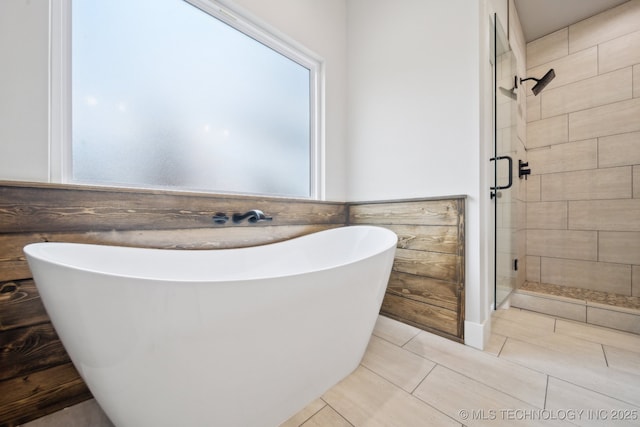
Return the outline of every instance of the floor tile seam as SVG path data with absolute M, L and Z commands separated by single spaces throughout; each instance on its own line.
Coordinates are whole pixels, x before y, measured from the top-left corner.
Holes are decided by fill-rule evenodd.
M 636 404 L 610 395 L 597 390 L 591 389 L 593 388 L 586 387 L 582 384 L 577 383 L 554 375 L 549 375 L 549 379 L 550 378 L 570 384 L 574 386 L 604 397 L 608 399 L 614 400 L 633 407 L 640 409 L 640 404 Z
M 546 347 L 518 337 L 508 337 L 508 339 L 529 345 L 537 347 L 543 351 L 547 351 L 555 353 L 561 355 L 561 356 L 566 355 L 573 356 L 572 354 L 556 350 L 552 348 Z M 603 362 L 603 359 L 598 358 L 600 357 L 584 356 L 588 359 L 598 363 Z M 603 368 L 607 368 L 608 366 L 606 359 L 604 356 L 604 366 L 599 366 Z M 597 344 L 601 346 L 601 343 L 592 343 Z M 505 358 L 506 360 L 510 360 L 509 358 Z M 505 344 L 506 346 L 506 339 Z
M 606 334 L 611 334 L 611 336 L 622 338 L 626 338 L 640 341 L 640 334 L 635 333 L 596 324 L 586 322 L 578 321 L 572 319 L 564 318 L 557 318 L 557 321 L 564 322 L 570 325 L 575 326 L 579 328 L 597 331 Z
M 609 366 L 606 368 L 618 374 L 627 375 L 633 377 L 638 380 L 639 385 L 640 383 L 640 371 L 637 370 L 635 371 L 630 370 L 614 366 Z
M 409 348 L 406 348 L 406 346 L 410 343 L 408 343 L 404 346 L 402 347 L 401 348 L 409 352 L 422 358 L 423 359 L 433 363 L 437 365 L 439 364 L 446 367 L 445 365 L 440 362 L 437 361 L 427 357 L 426 356 L 415 351 Z
M 362 364 L 358 365 L 364 369 L 375 375 L 377 377 L 381 379 L 385 382 L 389 384 L 400 391 L 405 394 L 410 395 L 410 393 L 398 386 L 388 379 L 381 375 L 379 373 L 372 369 Z
M 326 408 L 324 407 L 328 407 L 330 408 L 340 416 L 346 422 L 350 425 L 350 426 L 355 427 L 355 424 L 350 421 L 346 416 L 341 413 L 335 408 L 327 402 L 325 402 L 326 404 L 322 409 Z M 303 425 L 299 426 L 302 427 L 302 426 Z M 306 420 L 305 423 L 307 422 Z
M 457 419 L 453 418 L 438 408 L 421 399 L 413 394 L 408 392 L 400 387 L 399 387 L 387 379 L 383 377 L 374 371 L 366 367 L 361 365 L 365 369 L 369 371 L 401 392 L 412 398 L 417 400 L 422 404 L 424 404 L 450 419 L 454 421 L 459 424 L 462 424 Z M 435 369 L 435 365 L 429 372 L 430 373 Z
M 577 334 L 569 333 L 558 331 L 558 320 L 562 321 L 566 321 L 571 324 L 586 325 L 588 326 L 588 324 L 583 322 L 576 322 L 569 319 L 560 319 L 556 318 L 553 324 L 553 330 L 552 334 L 556 334 L 559 336 L 563 336 L 568 337 L 590 343 L 597 344 L 604 344 L 600 341 L 595 341 L 592 339 L 588 339 L 581 334 Z M 517 339 L 521 337 L 519 336 L 516 337 L 507 335 L 509 336 L 507 337 Z M 593 338 L 596 339 L 597 337 Z
M 401 348 L 424 359 L 434 363 L 438 363 L 437 362 L 424 356 L 425 355 L 416 352 L 407 347 L 408 345 L 423 333 L 428 334 L 430 332 L 422 331 L 415 335 L 411 340 L 410 340 L 400 347 Z
M 626 333 L 634 335 L 639 338 L 640 338 L 640 334 L 637 334 L 628 330 L 615 328 L 611 326 L 608 326 L 596 323 L 592 323 L 589 319 L 589 313 L 587 313 L 587 316 L 585 324 L 587 325 L 596 326 L 603 328 L 606 328 L 612 331 L 622 333 Z M 637 318 L 640 318 L 640 315 L 631 315 Z
M 606 352 L 604 344 L 600 344 L 602 351 L 605 362 L 607 367 L 611 368 L 609 364 L 609 363 Z
M 365 365 L 361 363 L 360 366 L 361 367 L 374 374 L 378 377 L 382 379 L 396 388 L 407 394 L 412 395 L 413 392 L 410 392 L 403 388 L 401 385 L 397 384 L 382 374 L 378 372 L 372 368 Z M 434 361 L 433 365 L 424 377 L 419 383 L 422 383 L 428 374 L 435 368 L 436 365 Z M 417 386 L 414 389 L 415 392 L 415 389 Z
M 403 343 L 401 347 L 405 347 L 403 346 L 405 345 L 416 337 L 422 332 L 426 332 L 424 331 L 418 330 L 420 331 L 418 331 L 409 339 L 404 343 Z
M 554 372 L 549 372 L 549 370 L 542 370 L 539 368 L 534 368 L 525 364 L 524 363 L 506 356 L 500 356 L 504 358 L 504 360 L 509 361 L 521 367 L 526 368 L 536 373 L 545 375 L 550 376 L 554 376 Z M 558 365 L 556 364 L 554 363 L 554 365 Z
M 478 378 L 473 377 L 464 372 L 462 372 L 457 368 L 453 367 L 448 364 L 438 361 L 431 359 L 426 358 L 408 349 L 407 350 L 424 358 L 429 361 L 446 369 L 448 369 L 465 377 L 482 384 L 522 401 L 523 400 L 510 394 L 503 390 L 498 389 L 495 387 Z M 525 369 L 532 374 L 539 375 L 548 375 L 548 373 L 538 371 L 511 360 L 501 358 L 502 362 L 506 362 L 514 365 L 519 368 Z M 531 402 L 531 406 L 541 409 L 535 404 Z M 497 360 L 499 359 L 492 355 L 489 355 Z
M 431 373 L 438 366 L 451 371 L 479 384 L 483 385 L 518 401 L 537 409 L 545 409 L 535 404 L 528 402 L 502 389 L 497 388 L 494 386 L 478 379 L 456 370 L 442 364 L 438 364 L 429 372 Z M 546 386 L 545 388 L 545 394 L 546 392 Z M 425 377 L 424 382 L 427 377 Z
M 519 315 L 501 315 L 494 318 L 515 323 L 526 326 L 531 326 L 530 322 L 534 317 L 540 319 L 534 319 L 551 323 L 552 320 L 554 324 L 558 317 L 553 315 L 534 311 L 532 310 L 519 309 L 521 313 L 526 313 L 526 315 L 521 316 Z M 524 316 L 530 318 L 528 319 L 522 318 Z
M 464 344 L 466 343 L 455 341 L 450 339 L 428 331 L 422 330 L 406 343 L 400 347 L 404 349 L 425 358 L 425 357 L 407 348 L 407 345 L 413 341 L 417 338 L 423 335 L 433 337 L 437 340 L 441 340 L 444 345 L 450 345 L 456 348 L 462 348 L 467 349 L 471 351 L 477 352 L 479 354 L 484 354 L 483 351 L 471 346 Z
M 373 334 L 372 335 L 378 338 L 390 343 L 397 347 L 401 348 L 414 338 L 416 336 L 421 332 L 419 332 L 403 344 L 402 345 L 398 345 L 398 344 L 382 336 L 376 334 L 375 331 L 371 333 Z
M 606 354 L 607 351 L 617 351 L 627 353 L 632 353 L 634 358 L 635 358 L 640 361 L 640 351 L 632 350 L 633 349 L 623 348 L 618 346 L 605 343 L 601 343 L 603 350 Z
M 381 317 L 390 321 L 399 325 L 399 327 L 405 329 L 403 330 L 411 331 L 413 334 L 410 339 L 414 337 L 416 335 L 423 331 L 423 330 L 415 326 L 410 325 L 401 321 L 387 316 L 383 314 L 378 315 L 379 319 Z M 375 332 L 375 327 L 374 330 Z
M 511 307 L 504 311 L 518 310 L 515 312 L 520 314 L 505 314 L 506 317 L 509 318 L 509 316 L 516 316 L 514 317 L 523 316 L 536 317 L 549 320 L 557 320 L 558 316 L 556 315 L 540 312 L 529 309 L 517 307 Z
M 546 379 L 545 392 L 543 404 L 543 409 L 547 409 L 547 403 L 549 384 L 549 380 L 550 376 L 548 375 L 547 374 Z
M 429 362 L 435 365 L 437 363 L 436 362 L 425 357 L 408 349 L 402 347 L 396 346 L 395 346 L 397 350 L 401 351 L 403 353 L 403 357 L 417 357 L 422 360 L 425 361 Z M 395 354 L 393 357 L 395 358 Z M 364 357 L 363 355 L 363 359 L 364 361 Z M 365 355 L 367 354 L 366 352 Z
M 468 426 L 459 420 L 451 416 L 442 410 L 428 402 L 422 399 L 418 396 L 412 394 L 412 396 L 416 399 L 421 403 L 428 406 L 446 417 L 461 426 L 465 427 Z
M 432 367 L 429 370 L 423 377 L 419 382 L 413 389 L 410 393 L 410 394 L 414 395 L 414 393 L 426 379 L 433 371 L 438 365 L 439 364 L 434 363 Z
M 584 383 L 576 382 L 575 378 L 571 378 L 566 376 L 560 376 L 554 373 L 535 370 L 533 368 L 529 368 L 535 371 L 543 374 L 571 384 L 579 387 L 599 394 L 625 403 L 636 407 L 640 408 L 640 404 L 636 404 L 629 401 L 620 399 L 620 398 L 609 395 L 601 391 L 596 390 L 590 387 L 585 385 Z M 626 372 L 619 371 L 618 372 L 624 374 Z
M 491 336 L 494 337 L 504 338 L 497 352 L 494 353 L 490 351 L 489 350 L 486 345 L 485 348 L 481 351 L 484 353 L 494 357 L 498 358 L 503 348 L 505 343 L 508 338 L 509 337 L 498 333 L 492 333 Z
M 404 385 L 398 384 L 392 379 L 387 377 L 382 373 L 376 371 L 374 367 L 371 367 L 363 362 L 365 361 L 361 362 L 361 366 L 375 373 L 379 376 L 385 379 L 392 384 L 406 392 L 411 394 L 413 392 L 406 389 Z M 420 379 L 419 383 L 421 383 L 428 374 L 432 371 L 436 364 L 434 362 L 428 361 L 433 365 L 425 375 Z M 419 375 L 412 375 L 410 379 L 415 379 Z M 412 389 L 415 390 L 417 386 Z
M 433 364 L 437 364 L 437 361 L 433 360 L 429 358 L 424 355 L 417 353 L 411 350 L 410 348 L 400 347 L 400 349 L 412 356 L 415 356 L 423 360 Z
M 497 334 L 493 334 L 493 336 L 497 335 L 501 338 L 505 338 L 502 340 L 502 344 L 500 344 L 500 347 L 497 352 L 493 353 L 485 346 L 485 348 L 482 352 L 489 355 L 490 356 L 497 357 L 495 358 L 500 357 L 500 353 L 502 352 L 502 348 L 504 347 L 504 343 L 507 341 L 507 337 L 503 335 Z
M 609 343 L 603 342 L 608 340 L 603 340 L 599 337 L 595 337 L 591 339 L 580 335 L 560 332 L 555 332 L 559 335 L 566 336 L 597 344 L 604 345 L 617 348 L 621 350 L 629 351 L 631 352 L 640 353 L 640 351 L 631 350 L 627 347 L 621 347 L 617 345 Z M 626 337 L 620 337 L 622 340 Z
M 548 332 L 553 332 L 557 318 L 547 316 L 541 318 L 545 321 L 543 323 L 536 319 L 515 319 L 503 316 L 499 317 L 496 317 L 491 320 L 496 321 L 500 323 L 506 323 L 509 325 L 515 325 L 520 327 L 529 329 L 535 326 L 536 329 L 541 330 Z M 542 314 L 540 313 L 534 313 L 537 314 Z M 535 325 L 532 323 L 537 323 Z
M 302 423 L 298 424 L 299 427 L 301 427 L 305 424 L 315 416 L 323 409 L 327 406 L 328 406 L 328 403 L 321 398 L 320 399 L 324 404 L 316 411 L 304 420 L 303 419 Z
M 519 338 L 526 337 L 530 339 L 539 339 L 554 336 L 554 333 L 550 331 L 545 331 L 545 333 L 540 334 L 526 331 L 528 332 L 519 331 L 514 333 L 514 331 L 504 331 L 499 328 L 497 329 L 499 330 L 494 332 L 497 334 L 509 338 Z
M 519 324 L 510 324 L 506 325 L 507 333 L 502 333 L 502 335 L 511 336 L 520 336 L 524 330 L 528 335 L 542 336 L 546 336 L 551 335 L 555 333 L 552 327 L 546 327 L 542 328 L 524 324 L 523 322 Z M 505 329 L 505 325 L 498 324 L 496 326 L 498 330 Z

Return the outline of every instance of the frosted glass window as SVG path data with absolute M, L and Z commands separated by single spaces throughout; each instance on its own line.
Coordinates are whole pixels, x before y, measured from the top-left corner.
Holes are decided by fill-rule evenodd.
M 74 0 L 72 6 L 72 181 L 77 182 L 138 187 L 164 188 L 301 197 L 310 197 L 313 184 L 313 71 L 211 15 L 182 0 Z

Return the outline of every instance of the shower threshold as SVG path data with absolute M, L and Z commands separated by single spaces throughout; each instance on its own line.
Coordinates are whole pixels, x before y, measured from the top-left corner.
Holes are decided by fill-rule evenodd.
M 573 287 L 533 282 L 526 282 L 511 295 L 511 306 L 595 325 L 606 327 L 636 334 L 640 334 L 640 297 L 622 295 Z

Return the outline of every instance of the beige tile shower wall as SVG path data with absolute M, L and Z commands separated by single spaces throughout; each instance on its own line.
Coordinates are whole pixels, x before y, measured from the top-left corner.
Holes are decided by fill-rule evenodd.
M 527 280 L 640 296 L 640 0 L 632 0 L 617 7 L 531 42 L 527 46 L 527 77 L 540 77 L 553 67 L 557 77 L 536 97 L 530 90 L 533 82 L 528 82 L 526 105 L 528 119 L 526 137 L 527 156 L 532 173 L 526 188 L 526 226 Z

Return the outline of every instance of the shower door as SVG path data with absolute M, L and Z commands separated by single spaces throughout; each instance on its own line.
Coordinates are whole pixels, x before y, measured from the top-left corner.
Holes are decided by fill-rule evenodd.
M 517 97 L 515 85 L 516 61 L 504 31 L 496 15 L 494 15 L 494 30 L 492 59 L 494 75 L 494 129 L 493 156 L 490 160 L 493 165 L 493 183 L 490 194 L 494 207 L 494 304 L 494 308 L 498 308 L 515 288 L 517 279 L 517 255 L 515 210 L 514 206 L 515 200 L 512 193 L 514 171 L 513 158 L 516 151 L 517 133 L 516 129 L 517 107 Z

